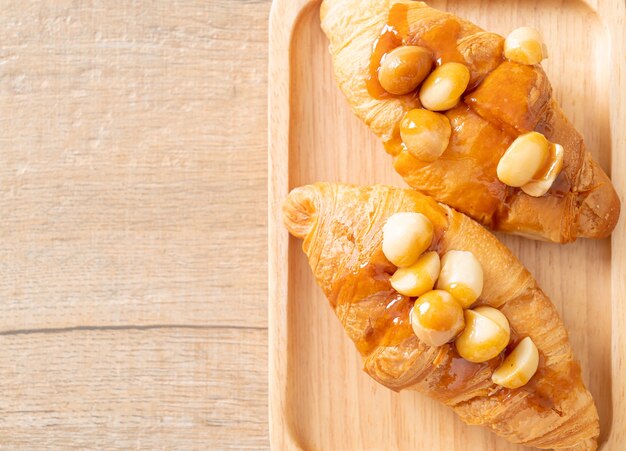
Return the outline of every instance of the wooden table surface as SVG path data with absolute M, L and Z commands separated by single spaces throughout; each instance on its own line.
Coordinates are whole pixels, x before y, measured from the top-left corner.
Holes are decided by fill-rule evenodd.
M 236 0 L 70 1 L 3 0 L 0 7 L 0 449 L 256 449 L 269 447 L 267 418 L 267 151 L 266 146 L 267 32 L 270 1 Z

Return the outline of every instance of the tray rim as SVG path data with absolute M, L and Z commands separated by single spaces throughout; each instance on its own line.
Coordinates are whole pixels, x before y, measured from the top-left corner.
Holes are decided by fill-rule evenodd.
M 290 429 L 287 407 L 285 379 L 288 374 L 287 338 L 288 264 L 288 250 L 289 236 L 281 222 L 281 203 L 288 193 L 289 183 L 289 144 L 291 116 L 291 42 L 300 18 L 308 9 L 319 4 L 322 0 L 273 0 L 269 17 L 268 86 L 268 377 L 268 400 L 270 445 L 272 449 L 304 449 Z M 626 441 L 626 409 L 620 409 L 626 400 L 626 214 L 623 212 L 611 238 L 611 336 L 612 418 L 610 434 L 600 448 L 609 450 Z M 610 48 L 609 59 L 617 63 L 609 78 L 609 92 L 617 94 L 610 97 L 609 123 L 611 130 L 611 168 L 626 168 L 626 3 L 619 0 L 582 0 L 597 14 L 608 33 Z M 611 179 L 623 203 L 626 190 L 626 172 L 611 170 Z
M 321 2 L 321 0 L 273 0 L 270 11 L 269 24 L 268 77 L 268 348 L 268 396 L 270 445 L 272 449 L 289 450 L 303 449 L 289 427 L 286 409 L 286 388 L 284 382 L 288 373 L 287 348 L 287 316 L 286 312 L 288 296 L 288 233 L 282 225 L 280 213 L 282 200 L 288 195 L 289 181 L 289 134 L 291 118 L 291 43 L 295 26 L 308 7 Z

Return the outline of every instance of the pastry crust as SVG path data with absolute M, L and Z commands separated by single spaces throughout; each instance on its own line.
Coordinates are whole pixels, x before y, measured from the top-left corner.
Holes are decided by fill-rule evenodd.
M 413 190 L 379 186 L 361 187 L 339 184 L 319 183 L 298 188 L 290 193 L 283 207 L 284 221 L 290 233 L 303 240 L 303 247 L 315 276 L 348 335 L 352 339 L 363 358 L 364 370 L 378 382 L 396 391 L 407 389 L 420 391 L 450 406 L 466 423 L 486 426 L 512 442 L 543 448 L 594 450 L 599 431 L 598 417 L 593 400 L 583 383 L 578 363 L 574 360 L 566 331 L 553 305 L 520 262 L 491 234 L 469 218 Z M 484 288 L 477 304 L 496 306 L 507 316 L 515 337 L 530 336 L 540 352 L 540 369 L 526 386 L 513 390 L 492 384 L 491 375 L 502 360 L 497 358 L 482 364 L 471 363 L 460 358 L 451 343 L 435 349 L 425 345 L 413 334 L 409 321 L 409 312 L 414 301 L 392 290 L 389 279 L 396 269 L 382 254 L 382 227 L 391 214 L 408 211 L 425 214 L 433 222 L 435 234 L 431 248 L 441 254 L 449 250 L 470 250 L 481 263 L 484 273 Z
M 409 185 L 453 207 L 492 229 L 555 242 L 571 242 L 578 237 L 599 238 L 608 236 L 616 225 L 620 209 L 620 201 L 608 177 L 592 159 L 580 135 L 567 120 L 552 95 L 551 86 L 541 66 L 527 66 L 502 60 L 503 37 L 486 32 L 469 22 L 452 15 L 429 7 L 422 2 L 390 0 L 324 0 L 321 9 L 322 27 L 329 39 L 336 79 L 355 113 L 383 140 L 386 150 L 394 157 L 394 167 Z M 442 62 L 455 61 L 465 63 L 471 72 L 470 88 L 460 104 L 445 113 L 452 125 L 451 143 L 441 157 L 433 162 L 420 161 L 402 148 L 398 125 L 407 111 L 420 106 L 416 95 L 375 97 L 367 88 L 372 50 L 395 3 L 404 4 L 407 27 L 405 42 L 429 48 Z M 564 167 L 548 193 L 541 197 L 529 196 L 519 189 L 506 186 L 497 179 L 496 168 L 500 157 L 517 136 L 532 130 L 543 133 L 548 139 L 564 146 Z M 445 36 L 448 41 L 432 38 L 433 32 Z

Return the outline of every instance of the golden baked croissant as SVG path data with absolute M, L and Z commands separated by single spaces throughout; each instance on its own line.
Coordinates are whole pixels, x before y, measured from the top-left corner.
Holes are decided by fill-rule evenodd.
M 503 56 L 503 38 L 497 34 L 486 32 L 468 21 L 429 7 L 424 2 L 389 0 L 324 0 L 321 9 L 322 27 L 329 39 L 336 80 L 355 113 L 383 140 L 387 152 L 393 156 L 395 169 L 409 185 L 466 214 L 491 229 L 557 242 L 570 242 L 578 237 L 601 238 L 610 235 L 619 217 L 620 202 L 610 180 L 586 150 L 582 137 L 567 120 L 553 97 L 550 83 L 540 65 L 525 65 L 505 60 Z M 391 95 L 380 86 L 378 69 L 383 54 L 402 44 L 424 47 L 438 63 L 459 62 L 469 68 L 469 84 L 458 105 L 444 112 L 453 132 L 442 148 L 443 154 L 434 161 L 423 161 L 407 150 L 400 136 L 400 123 L 408 111 L 422 106 L 415 90 L 405 95 Z M 563 167 L 547 194 L 540 197 L 532 197 L 520 189 L 505 185 L 497 177 L 496 168 L 501 157 L 515 138 L 530 131 L 542 133 L 551 142 L 560 144 L 564 147 Z
M 449 406 L 468 424 L 483 425 L 512 442 L 543 448 L 594 450 L 600 429 L 593 399 L 582 381 L 579 364 L 574 360 L 566 331 L 554 307 L 522 264 L 491 234 L 471 219 L 414 190 L 381 186 L 361 187 L 341 184 L 319 183 L 294 189 L 283 205 L 284 222 L 290 233 L 301 239 L 315 277 L 349 336 L 362 356 L 365 370 L 373 379 L 393 390 L 409 389 L 425 393 Z M 409 318 L 414 299 L 400 294 L 391 287 L 390 278 L 396 268 L 387 260 L 382 249 L 383 226 L 391 215 L 399 212 L 419 212 L 432 222 L 434 233 L 430 249 L 440 253 L 454 250 L 471 251 L 481 264 L 484 272 L 484 287 L 476 305 L 488 305 L 498 308 L 508 318 L 513 336 L 529 336 L 535 343 L 540 355 L 538 370 L 526 385 L 515 389 L 502 388 L 491 381 L 492 374 L 501 361 L 501 356 L 482 363 L 472 363 L 460 357 L 451 343 L 438 347 L 429 347 L 413 333 Z

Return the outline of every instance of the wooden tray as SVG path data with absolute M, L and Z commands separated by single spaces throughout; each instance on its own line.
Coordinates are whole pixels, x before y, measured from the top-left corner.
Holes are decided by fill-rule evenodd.
M 269 126 L 269 378 L 271 443 L 274 449 L 341 450 L 520 450 L 526 448 L 509 444 L 483 428 L 466 426 L 447 408 L 418 393 L 404 392 L 397 394 L 375 383 L 361 369 L 360 359 L 314 281 L 299 241 L 289 237 L 282 224 L 280 206 L 290 188 L 317 181 L 339 181 L 363 184 L 384 183 L 405 187 L 379 141 L 351 112 L 333 80 L 327 41 L 319 26 L 319 2 L 300 0 L 274 0 L 270 21 Z M 565 112 L 584 135 L 589 148 L 605 170 L 613 169 L 613 180 L 621 196 L 626 192 L 626 83 L 625 6 L 623 0 L 515 0 L 509 1 L 453 0 L 429 2 L 435 7 L 456 13 L 489 30 L 505 34 L 516 26 L 531 25 L 542 31 L 551 55 L 544 65 Z M 508 236 L 499 236 L 528 267 L 557 306 L 570 333 L 572 346 L 583 367 L 585 380 L 596 401 L 601 421 L 601 438 L 605 450 L 624 449 L 626 422 L 626 236 L 624 214 L 611 239 L 598 241 L 582 240 L 570 245 L 556 245 Z

